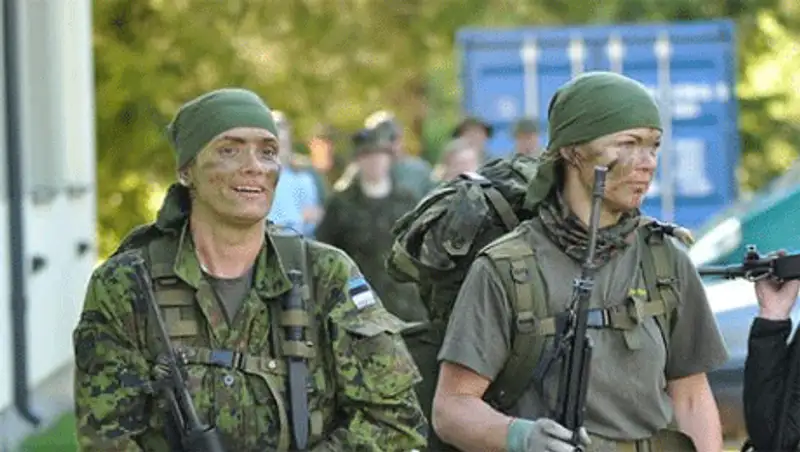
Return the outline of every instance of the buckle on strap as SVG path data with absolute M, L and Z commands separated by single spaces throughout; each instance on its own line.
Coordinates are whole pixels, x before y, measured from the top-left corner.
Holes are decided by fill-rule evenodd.
M 239 368 L 242 354 L 231 350 L 219 349 L 214 349 L 210 351 L 209 358 L 209 363 L 215 365 L 228 368 L 230 369 Z
M 678 278 L 674 277 L 663 277 L 661 278 L 657 278 L 656 282 L 656 286 L 660 288 L 661 287 L 671 287 L 675 286 L 678 282 Z
M 536 329 L 537 323 L 536 319 L 533 313 L 527 311 L 523 311 L 518 313 L 515 320 L 517 330 L 521 333 L 531 333 Z
M 587 315 L 587 326 L 594 328 L 602 328 L 608 326 L 610 323 L 608 312 L 604 309 L 589 309 Z

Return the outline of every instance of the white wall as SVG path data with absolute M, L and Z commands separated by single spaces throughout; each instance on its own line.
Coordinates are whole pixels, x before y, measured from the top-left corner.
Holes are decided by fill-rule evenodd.
M 27 273 L 27 291 L 28 385 L 32 389 L 72 360 L 72 332 L 82 305 L 86 283 L 96 261 L 95 204 L 95 163 L 94 66 L 91 48 L 91 0 L 37 0 L 18 2 L 22 19 L 19 59 L 22 67 L 20 96 L 23 109 L 22 129 L 25 187 L 24 221 Z M 0 368 L 10 371 L 0 373 L 0 411 L 9 406 L 11 392 L 11 340 L 4 337 L 9 329 L 8 284 L 8 257 L 3 244 L 0 248 Z M 40 271 L 32 272 L 33 258 L 42 258 L 46 264 Z M 0 243 L 7 243 L 5 228 L 0 228 Z M 6 225 L 4 211 L 0 208 L 0 225 Z M 88 246 L 88 251 L 79 254 L 80 246 Z

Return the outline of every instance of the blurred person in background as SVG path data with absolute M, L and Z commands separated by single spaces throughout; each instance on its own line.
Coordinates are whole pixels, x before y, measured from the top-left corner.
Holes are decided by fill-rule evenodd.
M 472 143 L 475 148 L 479 150 L 481 162 L 485 162 L 488 158 L 486 147 L 488 140 L 492 138 L 494 130 L 492 126 L 479 118 L 472 116 L 468 116 L 461 121 L 455 128 L 452 133 L 452 139 L 463 138 Z
M 318 124 L 314 129 L 307 143 L 311 164 L 321 178 L 325 181 L 326 191 L 330 189 L 331 176 L 337 166 L 335 149 L 338 132 L 334 127 L 330 125 Z
M 293 149 L 291 125 L 285 114 L 280 111 L 274 111 L 280 148 L 279 158 L 282 166 L 282 171 L 268 219 L 276 225 L 281 227 L 290 229 L 308 236 L 313 236 L 315 227 L 323 213 L 321 201 L 313 175 L 307 170 L 300 170 L 293 163 L 296 154 Z
M 441 167 L 437 169 L 440 171 L 440 181 L 446 181 L 454 179 L 460 174 L 466 172 L 473 172 L 477 171 L 481 164 L 481 153 L 474 143 L 464 138 L 459 138 L 450 141 L 445 147 L 443 151 Z
M 358 167 L 357 177 L 344 191 L 332 194 L 326 207 L 324 216 L 317 229 L 317 239 L 346 251 L 363 270 L 366 279 L 390 311 L 405 321 L 420 321 L 427 319 L 427 310 L 421 305 L 415 285 L 396 283 L 385 271 L 384 262 L 393 244 L 392 226 L 401 216 L 415 207 L 417 200 L 415 196 L 396 183 L 390 173 L 393 149 L 391 142 L 376 129 L 364 129 L 353 136 L 355 163 Z
M 522 118 L 515 123 L 512 130 L 515 144 L 514 152 L 532 157 L 538 157 L 542 152 L 539 145 L 539 131 L 537 123 L 532 118 Z
M 411 155 L 406 152 L 403 140 L 403 130 L 393 113 L 382 110 L 374 113 L 365 119 L 364 125 L 367 130 L 374 130 L 380 135 L 382 140 L 389 142 L 393 158 L 391 169 L 391 176 L 394 183 L 413 194 L 417 200 L 421 199 L 433 188 L 432 177 L 432 167 L 427 161 L 417 156 Z M 345 171 L 343 175 L 334 186 L 335 190 L 342 191 L 348 187 L 357 174 L 359 166 L 353 162 Z
M 321 206 L 324 205 L 328 190 L 326 179 L 314 166 L 310 154 L 310 150 L 305 143 L 294 145 L 294 152 L 290 164 L 295 171 L 306 173 L 310 175 L 314 183 L 317 194 L 317 204 Z

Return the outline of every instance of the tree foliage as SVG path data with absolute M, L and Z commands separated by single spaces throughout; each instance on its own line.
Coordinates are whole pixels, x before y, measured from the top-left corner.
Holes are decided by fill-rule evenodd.
M 458 58 L 454 44 L 455 32 L 463 26 L 512 26 L 682 20 L 733 17 L 738 25 L 741 123 L 743 149 L 742 182 L 745 188 L 757 188 L 784 169 L 797 153 L 798 127 L 787 119 L 797 114 L 791 82 L 798 79 L 791 71 L 792 43 L 800 29 L 800 7 L 796 0 L 670 0 L 631 0 L 539 2 L 520 0 L 408 0 L 392 2 L 373 0 L 305 0 L 252 2 L 244 0 L 105 0 L 94 4 L 97 103 L 100 254 L 106 255 L 132 226 L 151 220 L 165 186 L 174 176 L 174 157 L 162 131 L 180 104 L 203 91 L 223 86 L 244 86 L 259 92 L 271 106 L 289 114 L 300 137 L 321 121 L 348 130 L 358 128 L 366 115 L 382 107 L 395 111 L 407 129 L 408 144 L 413 153 L 438 146 L 459 116 Z M 772 78 L 766 85 L 759 79 Z

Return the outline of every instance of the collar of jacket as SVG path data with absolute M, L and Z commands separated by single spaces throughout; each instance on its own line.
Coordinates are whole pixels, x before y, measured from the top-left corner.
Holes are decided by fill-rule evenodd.
M 267 232 L 264 242 L 255 262 L 254 279 L 254 288 L 263 298 L 274 298 L 286 292 L 291 288 L 291 284 L 279 256 L 271 236 Z M 180 234 L 177 238 L 178 245 L 173 268 L 173 273 L 195 289 L 199 287 L 201 281 L 204 277 L 192 238 L 188 231 L 188 220 L 182 226 Z

